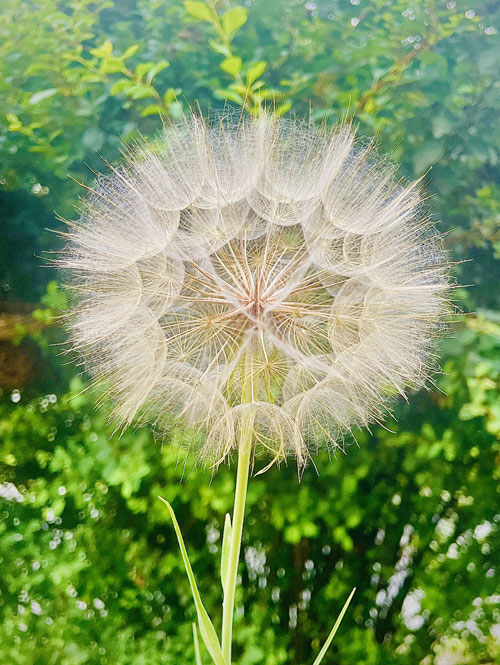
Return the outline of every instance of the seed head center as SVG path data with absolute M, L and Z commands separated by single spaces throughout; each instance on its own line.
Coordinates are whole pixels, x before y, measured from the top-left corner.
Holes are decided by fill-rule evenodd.
M 271 304 L 271 300 L 269 296 L 265 295 L 259 285 L 255 285 L 248 288 L 242 289 L 241 299 L 241 303 L 248 319 L 255 325 L 256 320 L 261 320 L 270 304 Z

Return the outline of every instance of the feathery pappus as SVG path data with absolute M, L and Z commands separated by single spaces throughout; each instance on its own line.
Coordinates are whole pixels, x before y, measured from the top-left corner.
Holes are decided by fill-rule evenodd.
M 81 205 L 79 221 L 72 223 L 58 265 L 66 270 L 75 298 L 68 320 L 72 345 L 96 381 L 106 384 L 106 396 L 114 401 L 113 417 L 118 425 L 152 423 L 158 433 L 166 432 L 175 417 L 201 432 L 198 456 L 217 464 L 237 449 L 239 423 L 251 421 L 254 454 L 268 453 L 272 463 L 293 454 L 301 468 L 319 446 L 343 448 L 345 433 L 384 419 L 390 399 L 424 383 L 437 367 L 432 344 L 448 310 L 446 296 L 449 284 L 438 235 L 423 208 L 418 183 L 402 183 L 396 176 L 396 169 L 370 146 L 359 145 L 348 123 L 332 128 L 266 115 L 256 118 L 218 116 L 206 121 L 194 114 L 166 128 L 153 142 L 139 142 L 128 149 L 121 164 L 100 176 Z

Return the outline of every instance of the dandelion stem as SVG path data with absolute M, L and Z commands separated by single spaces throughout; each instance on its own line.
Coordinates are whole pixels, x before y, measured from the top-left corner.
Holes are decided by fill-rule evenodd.
M 226 664 L 230 665 L 231 657 L 232 625 L 233 621 L 236 581 L 242 534 L 250 457 L 250 446 L 241 447 L 238 457 L 238 466 L 232 526 L 232 535 L 228 566 L 227 581 L 224 595 L 223 608 L 222 649 Z
M 235 495 L 232 523 L 232 532 L 229 555 L 227 575 L 224 593 L 222 631 L 222 651 L 226 665 L 231 665 L 232 629 L 237 575 L 241 544 L 247 488 L 250 464 L 254 414 L 250 409 L 242 420 L 240 426 L 240 439 L 238 449 L 238 464 L 236 480 Z M 245 364 L 245 372 L 242 396 L 245 403 L 253 400 L 253 374 L 249 359 L 250 353 L 248 353 Z

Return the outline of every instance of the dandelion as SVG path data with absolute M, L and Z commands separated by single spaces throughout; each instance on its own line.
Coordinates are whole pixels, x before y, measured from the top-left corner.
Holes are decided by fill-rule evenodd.
M 300 469 L 320 447 L 344 450 L 347 434 L 384 418 L 392 400 L 412 388 L 423 386 L 436 366 L 432 340 L 443 326 L 448 282 L 438 238 L 423 207 L 418 184 L 399 181 L 394 167 L 370 146 L 359 145 L 348 123 L 331 129 L 265 115 L 255 119 L 219 117 L 207 123 L 194 116 L 166 128 L 157 141 L 130 146 L 121 165 L 99 178 L 82 205 L 80 219 L 71 226 L 59 265 L 69 272 L 76 299 L 69 323 L 72 344 L 97 382 L 105 384 L 117 427 L 149 423 L 162 435 L 177 417 L 204 436 L 195 437 L 198 456 L 216 465 L 236 451 L 239 461 L 223 620 L 222 651 L 226 663 L 230 662 L 232 611 L 248 471 L 253 458 L 268 458 L 267 466 L 294 455 Z
M 81 219 L 72 226 L 60 265 L 69 269 L 78 299 L 69 324 L 73 345 L 115 404 L 113 416 L 119 426 L 149 422 L 162 434 L 177 415 L 192 427 L 204 430 L 199 456 L 218 463 L 239 447 L 241 419 L 252 420 L 252 451 L 277 461 L 293 454 L 301 467 L 319 446 L 344 449 L 346 432 L 382 419 L 390 398 L 424 382 L 435 365 L 431 341 L 441 326 L 447 279 L 438 246 L 416 185 L 397 182 L 394 167 L 377 157 L 372 148 L 357 145 L 349 125 L 330 130 L 294 121 L 265 117 L 233 123 L 224 117 L 208 125 L 194 117 L 167 128 L 156 143 L 135 145 L 109 176 L 100 176 L 81 208 Z

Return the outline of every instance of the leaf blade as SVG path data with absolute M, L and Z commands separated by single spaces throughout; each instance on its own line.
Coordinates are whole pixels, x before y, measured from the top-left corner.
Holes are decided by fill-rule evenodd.
M 228 567 L 229 559 L 230 548 L 232 536 L 232 528 L 231 521 L 229 513 L 226 513 L 225 520 L 223 535 L 221 558 L 221 581 L 223 590 L 225 591 Z
M 248 86 L 252 85 L 264 72 L 267 68 L 267 61 L 258 61 L 249 67 L 246 74 L 246 81 Z
M 245 8 L 239 6 L 228 10 L 222 16 L 222 24 L 224 32 L 231 38 L 246 22 L 249 14 Z
M 195 654 L 195 661 L 196 665 L 202 665 L 201 657 L 200 652 L 198 636 L 197 631 L 196 624 L 194 621 L 192 624 L 193 636 L 193 638 Z
M 241 70 L 242 66 L 242 61 L 241 57 L 237 56 L 232 56 L 227 58 L 220 64 L 220 68 L 234 77 L 237 77 Z
M 323 659 L 331 643 L 346 612 L 348 608 L 354 594 L 356 590 L 356 587 L 354 587 L 344 605 L 329 635 L 326 641 L 315 660 L 313 665 L 319 665 Z
M 171 505 L 163 497 L 157 496 L 168 508 L 176 534 L 179 546 L 190 585 L 197 613 L 200 633 L 207 649 L 212 659 L 216 665 L 226 665 L 222 652 L 217 634 L 209 616 L 202 602 L 188 556 L 180 528 Z
M 197 0 L 185 0 L 184 5 L 185 9 L 188 14 L 196 19 L 208 22 L 213 22 L 213 13 L 209 6 L 204 2 Z

